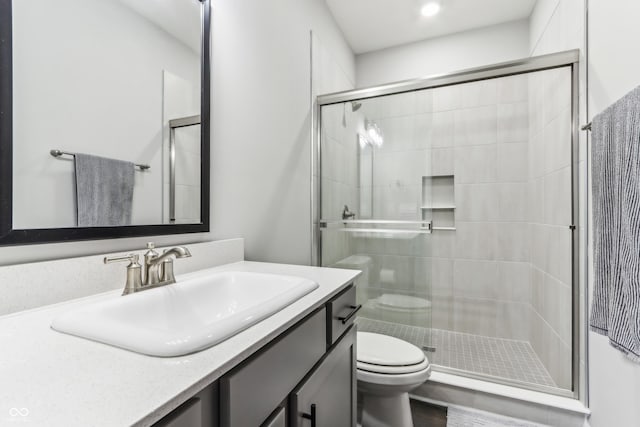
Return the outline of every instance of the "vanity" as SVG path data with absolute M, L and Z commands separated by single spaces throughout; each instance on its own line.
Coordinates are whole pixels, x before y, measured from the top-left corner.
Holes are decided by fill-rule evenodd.
M 69 426 L 235 426 L 356 426 L 356 373 L 355 290 L 352 284 L 359 271 L 241 261 L 197 271 L 192 274 L 249 273 L 293 276 L 313 280 L 318 287 L 269 317 L 209 348 L 179 357 L 153 357 L 55 331 L 49 327 L 55 318 L 84 306 L 115 298 L 131 298 L 136 296 L 120 296 L 121 289 L 0 317 L 0 336 L 11 342 L 3 351 L 0 367 L 0 377 L 6 386 L 0 388 L 0 424 L 11 419 L 5 415 L 12 408 L 28 410 L 27 420 L 34 425 Z M 188 275 L 178 274 L 176 287 Z

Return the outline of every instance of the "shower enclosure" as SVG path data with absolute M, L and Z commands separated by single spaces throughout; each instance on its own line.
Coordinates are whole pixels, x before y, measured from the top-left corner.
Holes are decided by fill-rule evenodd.
M 363 305 L 357 321 L 359 330 L 383 333 L 404 339 L 424 349 L 436 370 L 572 397 L 577 389 L 578 310 L 577 269 L 577 153 L 576 122 L 577 52 L 567 52 L 447 75 L 322 96 L 318 97 L 316 208 L 314 234 L 318 265 L 363 270 L 356 284 L 358 303 Z

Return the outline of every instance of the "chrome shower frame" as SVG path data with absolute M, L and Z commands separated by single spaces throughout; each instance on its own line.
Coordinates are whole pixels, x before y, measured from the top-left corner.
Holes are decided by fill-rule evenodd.
M 580 182 L 579 169 L 579 64 L 580 50 L 571 50 L 563 52 L 521 59 L 439 75 L 403 81 L 371 87 L 322 95 L 312 101 L 312 145 L 311 166 L 312 170 L 311 213 L 311 253 L 312 265 L 322 266 L 322 236 L 320 215 L 322 211 L 321 170 L 321 156 L 322 150 L 321 135 L 322 107 L 345 102 L 355 102 L 371 98 L 425 89 L 429 89 L 566 67 L 570 67 L 572 79 L 571 86 L 572 105 L 571 132 L 571 165 L 572 193 L 571 222 L 568 226 L 572 233 L 572 390 L 552 389 L 531 384 L 525 386 L 492 377 L 491 381 L 500 384 L 520 387 L 536 391 L 584 400 L 586 396 L 580 396 L 580 383 L 583 382 L 583 388 L 588 390 L 588 368 L 585 363 L 581 368 L 580 357 L 582 351 L 586 354 L 587 333 L 588 327 L 580 328 L 584 321 L 581 317 L 581 288 L 586 294 L 586 286 L 580 282 L 581 278 L 586 284 L 587 278 L 585 273 L 580 271 L 580 254 L 584 252 L 586 260 L 586 230 L 583 243 L 580 238 L 580 229 L 585 226 L 579 223 L 581 201 L 579 197 L 581 186 L 587 186 L 586 182 Z M 465 376 L 479 378 L 475 375 L 464 373 Z

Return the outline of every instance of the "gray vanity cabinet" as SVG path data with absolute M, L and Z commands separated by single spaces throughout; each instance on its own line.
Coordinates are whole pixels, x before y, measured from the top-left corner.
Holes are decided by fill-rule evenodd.
M 279 407 L 273 415 L 260 427 L 286 427 L 286 407 Z
M 303 382 L 293 392 L 290 399 L 291 427 L 351 427 L 356 425 L 356 328 L 352 325 L 347 333 L 341 338 Z
M 221 427 L 258 426 L 262 425 L 273 411 L 284 401 L 296 386 L 314 366 L 326 352 L 325 342 L 326 338 L 326 309 L 323 307 L 275 340 L 262 350 L 220 379 L 220 415 Z
M 355 292 L 351 285 L 280 335 L 158 422 L 155 427 L 356 427 L 356 329 L 353 323 L 357 309 L 355 305 Z

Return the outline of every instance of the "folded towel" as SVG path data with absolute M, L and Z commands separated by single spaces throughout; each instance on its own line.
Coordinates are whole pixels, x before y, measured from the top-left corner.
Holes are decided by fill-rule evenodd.
M 622 351 L 632 360 L 640 363 L 640 86 L 593 119 L 592 126 L 592 174 L 593 196 L 594 264 L 594 284 L 590 323 L 591 330 L 609 337 L 611 345 Z
M 131 225 L 131 219 L 135 167 L 134 163 L 83 154 L 75 154 L 75 163 L 77 208 L 77 225 L 81 227 L 114 226 Z

